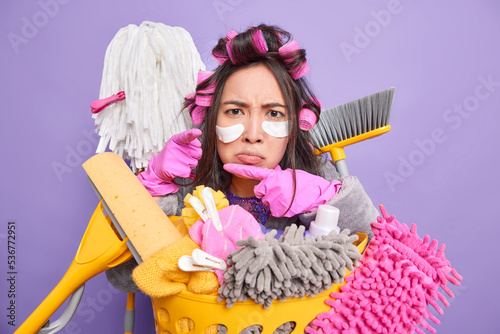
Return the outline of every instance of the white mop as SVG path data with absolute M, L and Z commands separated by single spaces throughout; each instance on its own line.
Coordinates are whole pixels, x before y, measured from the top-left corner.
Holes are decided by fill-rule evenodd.
M 134 172 L 138 169 L 147 167 L 149 159 L 161 150 L 167 141 L 172 135 L 192 128 L 192 122 L 188 110 L 183 108 L 184 97 L 195 91 L 198 72 L 206 69 L 189 33 L 181 27 L 171 27 L 164 24 L 145 21 L 138 26 L 132 24 L 122 28 L 116 34 L 106 50 L 100 93 L 99 99 L 106 98 L 121 91 L 125 92 L 125 100 L 111 104 L 99 113 L 93 115 L 97 127 L 96 131 L 101 137 L 96 153 L 103 153 L 107 148 L 129 161 Z

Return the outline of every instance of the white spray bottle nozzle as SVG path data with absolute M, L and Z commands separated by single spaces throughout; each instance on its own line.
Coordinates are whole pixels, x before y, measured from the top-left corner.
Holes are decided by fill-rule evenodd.
M 320 205 L 317 212 L 315 221 L 311 222 L 309 233 L 315 237 L 322 235 L 328 235 L 332 230 L 336 230 L 338 234 L 341 231 L 337 225 L 339 214 L 340 212 L 338 208 L 328 205 Z

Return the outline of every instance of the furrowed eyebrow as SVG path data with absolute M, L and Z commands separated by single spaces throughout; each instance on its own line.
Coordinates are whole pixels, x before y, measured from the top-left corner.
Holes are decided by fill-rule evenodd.
M 248 107 L 248 104 L 245 103 L 240 101 L 233 100 L 229 101 L 223 102 L 224 105 L 232 104 L 238 106 L 244 107 Z
M 287 108 L 286 105 L 283 105 L 279 103 L 266 103 L 268 104 L 264 104 L 262 107 L 268 108 L 269 107 L 281 107 L 286 109 Z
M 248 107 L 248 104 L 240 101 L 234 100 L 229 101 L 223 102 L 223 105 L 227 105 L 230 104 L 242 107 Z M 286 109 L 287 108 L 286 105 L 283 105 L 279 103 L 275 103 L 268 103 L 261 106 L 265 108 L 274 107 L 281 107 Z

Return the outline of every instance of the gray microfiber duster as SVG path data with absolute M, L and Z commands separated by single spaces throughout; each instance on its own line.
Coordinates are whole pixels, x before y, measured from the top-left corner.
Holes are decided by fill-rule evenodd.
M 243 247 L 228 254 L 227 263 L 229 267 L 224 273 L 225 283 L 220 287 L 218 301 L 226 300 L 227 308 L 232 307 L 235 302 L 251 299 L 268 309 L 274 299 L 284 300 L 293 297 L 313 296 L 330 288 L 333 283 L 342 283 L 346 272 L 346 268 L 352 271 L 362 257 L 353 242 L 359 239 L 357 235 L 349 236 L 349 230 L 343 230 L 339 235 L 334 231 L 327 235 L 316 238 L 304 235 L 305 226 L 291 225 L 285 229 L 284 233 L 278 241 L 274 238 L 276 231 L 272 231 L 266 234 L 263 240 L 257 240 L 252 237 L 238 241 L 237 245 Z

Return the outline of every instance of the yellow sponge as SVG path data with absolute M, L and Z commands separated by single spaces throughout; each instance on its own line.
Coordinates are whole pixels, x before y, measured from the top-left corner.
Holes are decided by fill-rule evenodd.
M 92 157 L 83 164 L 84 169 L 133 245 L 143 260 L 145 260 L 161 249 L 182 238 L 181 234 L 176 228 L 119 155 L 109 152 L 105 152 Z

